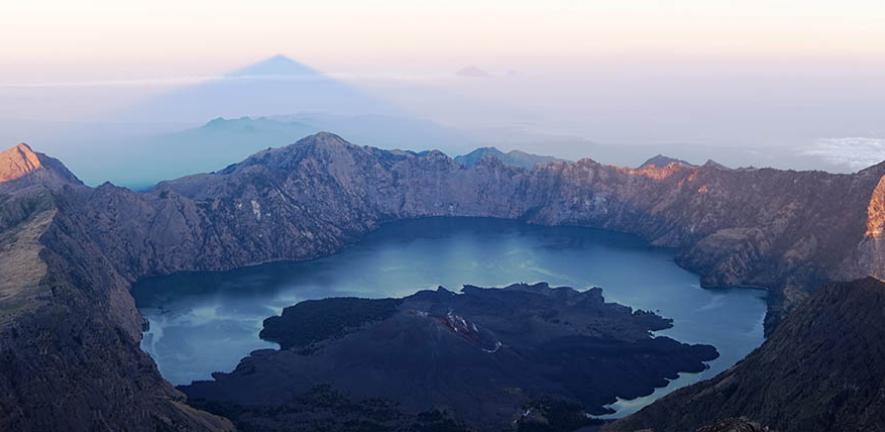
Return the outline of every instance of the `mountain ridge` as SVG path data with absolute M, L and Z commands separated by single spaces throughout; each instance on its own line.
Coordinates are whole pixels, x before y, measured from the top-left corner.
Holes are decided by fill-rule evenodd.
M 564 160 L 551 156 L 538 155 L 517 150 L 512 150 L 506 153 L 494 147 L 480 147 L 466 154 L 453 157 L 455 161 L 467 167 L 472 166 L 478 163 L 484 158 L 491 157 L 499 160 L 506 165 L 529 169 L 533 168 L 538 165 Z
M 332 133 L 313 135 L 287 147 L 260 152 L 217 173 L 201 174 L 166 182 L 142 194 L 108 184 L 93 189 L 74 181 L 58 183 L 36 171 L 0 186 L 0 268 L 36 268 L 30 277 L 10 279 L 0 286 L 0 362 L 0 428 L 19 430 L 90 430 L 112 424 L 114 429 L 151 430 L 163 427 L 193 430 L 220 430 L 231 426 L 222 419 L 191 409 L 160 376 L 150 358 L 138 348 L 143 323 L 128 289 L 137 278 L 189 270 L 221 270 L 277 260 L 304 260 L 335 253 L 387 220 L 434 216 L 477 216 L 519 219 L 530 223 L 579 225 L 635 233 L 655 245 L 676 248 L 678 264 L 699 274 L 704 286 L 757 286 L 769 289 L 768 329 L 776 328 L 777 319 L 802 303 L 817 286 L 830 280 L 844 280 L 870 275 L 885 277 L 885 256 L 878 253 L 882 235 L 867 230 L 884 192 L 879 188 L 885 168 L 879 165 L 852 175 L 758 169 L 733 170 L 711 165 L 625 168 L 603 165 L 588 159 L 542 165 L 529 170 L 486 159 L 468 168 L 439 152 L 395 152 L 351 144 Z
M 662 154 L 658 154 L 645 161 L 639 168 L 650 167 L 662 168 L 668 165 L 673 164 L 678 164 L 688 166 L 696 166 L 681 159 L 673 158 Z

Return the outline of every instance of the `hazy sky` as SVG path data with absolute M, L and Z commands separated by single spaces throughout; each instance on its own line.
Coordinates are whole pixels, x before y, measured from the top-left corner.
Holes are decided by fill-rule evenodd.
M 620 145 L 660 145 L 666 143 L 731 146 L 807 146 L 818 152 L 844 151 L 846 144 L 885 149 L 885 1 L 684 0 L 680 1 L 622 0 L 573 1 L 549 0 L 347 1 L 343 0 L 301 1 L 161 0 L 147 1 L 95 0 L 5 1 L 0 27 L 0 118 L 100 121 L 107 113 L 137 102 L 138 98 L 221 74 L 275 54 L 283 54 L 359 86 L 414 113 L 448 125 L 476 129 L 518 124 L 531 131 Z M 574 157 L 586 154 L 587 149 L 551 147 L 548 152 Z M 456 71 L 472 65 L 489 75 L 484 78 L 457 76 Z
M 109 0 L 33 0 L 5 3 L 0 21 L 0 58 L 3 84 L 72 78 L 77 79 L 212 73 L 272 54 L 283 53 L 324 68 L 399 73 L 407 70 L 464 63 L 515 68 L 541 59 L 591 62 L 610 57 L 636 59 L 679 57 L 758 58 L 862 58 L 885 55 L 885 1 L 685 0 L 681 1 L 619 0 L 576 1 L 548 0 L 348 1 L 338 0 L 306 1 L 156 0 L 148 2 Z

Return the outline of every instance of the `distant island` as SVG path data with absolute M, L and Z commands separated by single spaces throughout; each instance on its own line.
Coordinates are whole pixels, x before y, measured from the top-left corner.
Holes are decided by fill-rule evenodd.
M 306 429 L 344 430 L 355 422 L 372 424 L 380 430 L 393 430 L 411 424 L 435 425 L 433 430 L 501 430 L 516 425 L 517 430 L 532 430 L 530 424 L 561 425 L 552 430 L 571 430 L 597 422 L 592 416 L 613 412 L 605 406 L 620 398 L 633 398 L 651 393 L 681 372 L 699 372 L 706 368 L 705 362 L 719 357 L 715 348 L 708 345 L 688 345 L 663 336 L 654 337 L 650 332 L 671 327 L 673 322 L 656 314 L 605 301 L 600 287 L 585 291 L 539 284 L 516 284 L 503 288 L 464 287 L 459 294 L 441 287 L 398 299 L 333 298 L 301 302 L 264 321 L 261 338 L 279 343 L 282 350 L 256 350 L 231 373 L 214 373 L 215 381 L 203 381 L 180 387 L 194 405 L 232 419 L 245 430 L 260 430 L 268 425 L 297 423 Z

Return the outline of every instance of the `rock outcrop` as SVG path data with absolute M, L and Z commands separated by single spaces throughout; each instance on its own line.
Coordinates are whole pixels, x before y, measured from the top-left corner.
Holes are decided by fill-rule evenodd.
M 134 430 L 224 428 L 226 421 L 189 409 L 158 374 L 150 359 L 138 350 L 141 320 L 127 289 L 136 278 L 186 270 L 221 270 L 268 261 L 307 259 L 334 253 L 386 220 L 432 216 L 479 216 L 518 219 L 533 223 L 579 225 L 636 233 L 656 245 L 678 248 L 678 263 L 700 274 L 704 286 L 753 286 L 770 288 L 771 319 L 800 303 L 820 283 L 870 275 L 885 278 L 885 256 L 880 251 L 881 182 L 885 164 L 850 175 L 758 169 L 728 169 L 711 162 L 698 167 L 672 163 L 631 169 L 603 165 L 588 159 L 572 163 L 555 161 L 530 169 L 508 166 L 491 157 L 467 168 L 439 152 L 396 152 L 352 145 L 332 134 L 320 133 L 283 148 L 264 151 L 221 171 L 162 183 L 144 194 L 106 184 L 96 188 L 84 187 L 60 162 L 22 146 L 3 153 L 0 162 L 4 179 L 0 184 L 0 299 L 0 398 L 0 428 L 19 430 L 90 430 L 98 428 Z
M 885 353 L 885 284 L 872 277 L 851 282 L 831 284 L 819 290 L 785 319 L 763 345 L 734 367 L 714 378 L 674 392 L 631 416 L 621 420 L 607 429 L 614 431 L 632 431 L 647 428 L 663 431 L 689 430 L 724 418 L 742 416 L 781 432 L 828 431 L 885 431 L 885 363 L 881 360 Z
M 56 187 L 70 182 L 80 183 L 74 175 L 59 161 L 43 154 L 34 152 L 27 144 L 21 143 L 0 153 L 0 194 L 6 190 L 20 189 L 23 185 L 41 185 Z
M 0 182 L 4 182 L 20 178 L 39 169 L 42 164 L 39 157 L 35 154 L 27 144 L 21 143 L 16 146 L 0 153 Z

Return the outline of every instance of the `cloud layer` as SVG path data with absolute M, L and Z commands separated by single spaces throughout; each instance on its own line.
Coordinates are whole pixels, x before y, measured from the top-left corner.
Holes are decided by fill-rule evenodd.
M 817 140 L 813 147 L 803 152 L 805 155 L 819 158 L 828 163 L 849 168 L 853 170 L 859 170 L 876 164 L 885 160 L 885 138 L 863 137 L 843 137 L 841 138 L 827 138 Z

